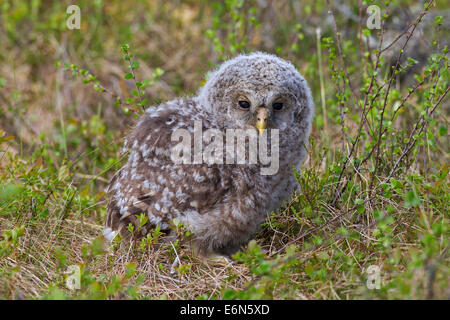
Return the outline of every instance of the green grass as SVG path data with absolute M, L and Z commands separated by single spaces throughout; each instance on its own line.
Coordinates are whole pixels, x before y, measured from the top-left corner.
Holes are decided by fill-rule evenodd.
M 66 30 L 66 6 L 59 2 L 45 4 L 40 1 L 5 1 L 0 4 L 0 207 L 0 299 L 384 299 L 446 299 L 450 298 L 449 245 L 449 142 L 448 129 L 450 72 L 446 43 L 449 33 L 449 22 L 441 3 L 424 7 L 417 1 L 391 1 L 388 6 L 379 2 L 386 25 L 382 49 L 402 32 L 391 25 L 409 6 L 414 13 L 411 22 L 425 14 L 413 33 L 425 32 L 429 44 L 428 55 L 422 62 L 413 56 L 423 48 L 412 36 L 403 50 L 404 36 L 387 51 L 377 50 L 381 31 L 368 29 L 330 1 L 330 6 L 336 25 L 328 23 L 327 1 L 277 1 L 273 6 L 263 7 L 256 1 L 188 1 L 177 5 L 169 1 L 94 1 L 79 1 L 81 12 L 81 30 Z M 203 84 L 206 72 L 229 56 L 256 50 L 272 52 L 292 61 L 310 83 L 316 107 L 308 158 L 297 177 L 303 192 L 293 196 L 288 204 L 272 214 L 247 248 L 235 255 L 236 264 L 206 262 L 198 259 L 183 245 L 190 238 L 181 224 L 173 223 L 180 239 L 173 243 L 162 242 L 158 229 L 138 243 L 115 242 L 107 248 L 100 235 L 106 215 L 104 189 L 109 179 L 126 160 L 120 153 L 123 137 L 143 108 L 183 95 L 190 95 Z M 68 267 L 80 267 L 81 289 L 69 290 L 66 285 Z M 380 289 L 369 289 L 373 277 L 370 268 L 379 269 Z M 371 1 L 365 1 L 360 9 L 356 2 L 348 7 L 356 18 Z M 181 261 L 176 274 L 171 273 L 171 265 L 178 255 Z M 321 26 L 320 43 L 315 30 Z

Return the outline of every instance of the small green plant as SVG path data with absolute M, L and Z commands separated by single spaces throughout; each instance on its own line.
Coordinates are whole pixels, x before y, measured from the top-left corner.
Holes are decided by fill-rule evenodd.
M 19 238 L 23 235 L 25 231 L 25 227 L 24 226 L 20 226 L 13 229 L 3 232 L 1 236 L 0 245 L 0 257 L 4 258 L 3 257 L 11 255 L 15 250 L 19 244 Z
M 136 80 L 136 72 L 140 66 L 139 61 L 133 59 L 134 55 L 130 51 L 130 46 L 127 44 L 122 44 L 121 49 L 124 56 L 124 60 L 128 62 L 128 67 L 130 71 L 124 75 L 124 80 L 133 80 L 136 89 L 131 91 L 131 97 L 125 99 L 114 93 L 101 84 L 97 77 L 85 69 L 80 69 L 77 65 L 64 62 L 63 67 L 65 71 L 70 71 L 75 78 L 81 77 L 83 84 L 92 84 L 94 90 L 100 93 L 106 93 L 115 99 L 115 106 L 121 106 L 125 114 L 133 113 L 135 117 L 142 113 L 146 108 L 148 104 L 148 99 L 144 98 L 145 88 L 153 86 L 155 82 L 160 81 L 160 77 L 165 73 L 161 68 L 157 68 L 154 70 L 151 78 L 140 81 Z M 57 67 L 61 65 L 59 61 L 55 63 Z

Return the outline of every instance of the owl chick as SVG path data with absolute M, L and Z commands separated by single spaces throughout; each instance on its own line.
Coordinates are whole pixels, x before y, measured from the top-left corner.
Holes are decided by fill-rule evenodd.
M 283 201 L 289 197 L 298 185 L 292 173 L 294 167 L 299 168 L 305 157 L 314 109 L 310 90 L 305 80 L 292 64 L 270 54 L 257 52 L 246 55 L 240 55 L 224 63 L 208 77 L 207 81 L 195 97 L 170 101 L 148 109 L 125 140 L 124 150 L 129 152 L 128 162 L 114 175 L 106 191 L 109 197 L 104 235 L 109 241 L 118 233 L 125 237 L 129 236 L 129 225 L 138 226 L 138 215 L 145 214 L 149 220 L 140 230 L 142 236 L 158 225 L 169 233 L 170 221 L 176 218 L 193 233 L 193 249 L 200 256 L 216 255 L 230 256 L 247 243 L 270 212 L 279 208 Z M 180 144 L 179 135 L 174 139 L 174 133 L 196 134 L 193 127 L 200 124 L 202 132 L 209 130 L 215 133 L 215 140 L 233 130 L 238 133 L 255 131 L 260 139 L 267 137 L 266 149 L 278 155 L 276 172 L 264 175 L 261 170 L 268 163 L 233 161 L 237 157 L 230 156 L 229 141 L 217 145 L 215 162 L 202 158 L 192 161 L 192 157 L 186 157 L 184 162 L 174 161 L 174 148 Z M 198 145 L 187 138 L 188 143 L 183 152 L 194 150 L 194 159 L 198 154 Z M 237 135 L 237 140 L 241 147 L 249 145 L 250 139 L 239 140 Z M 246 150 L 246 159 L 251 157 L 251 151 Z M 277 131 L 277 137 L 268 133 Z M 200 142 L 208 140 L 204 135 Z

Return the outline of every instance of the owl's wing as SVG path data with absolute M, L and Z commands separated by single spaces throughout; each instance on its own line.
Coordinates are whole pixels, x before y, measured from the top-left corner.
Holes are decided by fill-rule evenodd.
M 109 195 L 107 210 L 106 233 L 110 232 L 109 238 L 114 238 L 114 231 L 118 231 L 123 235 L 128 235 L 128 226 L 131 222 L 136 228 L 138 221 L 137 216 L 143 213 L 148 217 L 148 222 L 141 230 L 142 234 L 146 234 L 150 228 L 156 225 L 160 225 L 162 230 L 169 228 L 169 221 L 175 218 L 179 218 L 190 212 L 197 212 L 201 214 L 208 211 L 222 201 L 233 186 L 232 177 L 223 174 L 221 169 L 218 165 L 196 164 L 176 164 L 171 159 L 172 147 L 179 143 L 179 141 L 172 142 L 171 137 L 174 130 L 182 128 L 187 129 L 193 127 L 194 118 L 199 119 L 199 115 L 195 111 L 194 102 L 190 101 L 170 102 L 145 113 L 131 133 L 126 138 L 125 147 L 129 152 L 128 162 L 113 177 L 106 190 Z

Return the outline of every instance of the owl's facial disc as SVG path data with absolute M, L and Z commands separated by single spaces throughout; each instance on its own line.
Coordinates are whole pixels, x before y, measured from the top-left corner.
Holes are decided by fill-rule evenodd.
M 265 129 L 276 129 L 284 131 L 294 126 L 294 114 L 298 106 L 297 98 L 288 90 L 280 84 L 270 85 L 258 82 L 252 85 L 240 82 L 238 85 L 230 87 L 225 91 L 227 121 L 225 122 L 228 128 L 256 128 L 260 135 L 263 135 Z
M 268 126 L 271 119 L 271 112 L 267 109 L 263 99 L 256 99 L 250 95 L 245 96 L 243 95 L 239 95 L 237 106 L 238 112 L 242 114 L 242 118 L 246 124 L 254 126 L 259 132 L 262 137 L 264 131 Z

